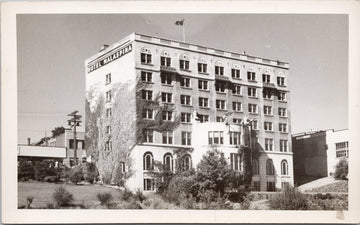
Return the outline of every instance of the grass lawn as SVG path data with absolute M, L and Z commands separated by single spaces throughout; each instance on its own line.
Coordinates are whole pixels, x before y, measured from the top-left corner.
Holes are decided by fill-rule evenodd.
M 74 199 L 74 204 L 81 204 L 85 206 L 90 206 L 96 204 L 99 202 L 96 196 L 100 192 L 102 193 L 109 192 L 113 195 L 113 200 L 115 201 L 119 200 L 120 191 L 115 189 L 103 186 L 93 185 L 83 185 L 61 184 L 48 183 L 36 182 L 18 182 L 18 206 L 26 205 L 26 199 L 29 195 L 34 197 L 31 207 L 36 208 L 46 207 L 47 203 L 53 203 L 53 199 L 52 196 L 56 188 L 62 185 L 73 195 Z
M 308 190 L 306 191 L 313 192 L 348 192 L 348 181 L 344 180 L 340 180 L 342 181 L 337 181 L 339 182 L 329 184 L 319 187 Z

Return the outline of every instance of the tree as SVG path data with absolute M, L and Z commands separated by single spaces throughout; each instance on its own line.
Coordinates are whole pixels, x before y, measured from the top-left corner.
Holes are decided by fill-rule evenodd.
M 53 130 L 50 132 L 52 132 L 52 136 L 53 138 L 61 134 L 65 133 L 65 129 L 62 125 L 61 127 L 57 127 Z
M 335 178 L 337 179 L 346 180 L 348 175 L 348 160 L 346 158 L 342 158 L 338 163 L 336 166 L 335 174 Z

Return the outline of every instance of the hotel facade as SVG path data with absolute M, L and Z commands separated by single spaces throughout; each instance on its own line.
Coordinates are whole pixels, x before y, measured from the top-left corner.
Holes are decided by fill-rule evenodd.
M 156 169 L 155 162 L 161 162 L 167 170 L 174 171 L 178 167 L 176 157 L 183 151 L 181 165 L 184 169 L 195 168 L 206 151 L 216 147 L 226 159 L 233 170 L 243 171 L 243 164 L 239 149 L 241 145 L 242 125 L 249 123 L 251 128 L 251 149 L 259 153 L 257 158 L 252 159 L 253 176 L 252 181 L 254 191 L 276 191 L 287 185 L 293 185 L 293 155 L 291 149 L 291 134 L 289 102 L 289 64 L 282 62 L 175 41 L 151 36 L 133 33 L 110 46 L 104 45 L 100 51 L 85 61 L 86 79 L 86 132 L 85 139 L 87 151 L 96 162 L 103 179 L 114 179 L 117 170 L 123 172 L 126 181 L 125 185 L 132 190 L 155 191 L 155 186 L 152 171 Z

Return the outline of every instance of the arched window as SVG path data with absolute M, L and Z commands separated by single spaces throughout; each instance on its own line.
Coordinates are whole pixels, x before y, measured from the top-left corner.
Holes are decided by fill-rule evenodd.
M 179 63 L 181 71 L 182 70 L 189 70 L 189 62 L 190 64 L 189 57 L 185 54 L 181 54 L 180 57 Z
M 147 152 L 144 154 L 143 161 L 143 169 L 146 170 L 153 170 L 153 156 L 151 152 Z
M 183 162 L 183 170 L 190 170 L 191 168 L 191 157 L 190 155 L 186 155 L 185 157 L 184 155 Z
M 219 75 L 223 76 L 224 74 L 224 67 L 222 62 L 221 61 L 217 61 L 215 64 L 215 75 Z
M 282 160 L 281 165 L 281 175 L 288 175 L 288 164 L 286 160 Z
M 167 51 L 163 51 L 162 50 L 160 59 L 161 63 L 161 66 L 165 66 L 170 67 L 171 65 L 171 59 L 170 55 Z
M 270 159 L 268 159 L 266 163 L 266 174 L 269 175 L 274 175 L 274 170 L 273 161 Z
M 173 171 L 173 158 L 171 154 L 169 153 L 168 153 L 164 155 L 163 161 L 164 169 L 167 171 Z
M 152 62 L 152 58 L 151 51 L 147 48 L 143 47 L 141 50 L 141 63 L 146 64 L 151 64 Z
M 253 160 L 252 165 L 253 173 L 254 175 L 259 174 L 259 165 L 257 160 Z
M 125 163 L 126 162 L 121 161 L 120 164 L 120 169 L 123 174 L 126 172 Z

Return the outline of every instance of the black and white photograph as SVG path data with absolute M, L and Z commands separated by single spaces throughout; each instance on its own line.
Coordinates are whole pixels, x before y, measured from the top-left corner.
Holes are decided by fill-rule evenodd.
M 295 12 L 297 6 L 282 1 L 283 11 L 271 4 L 256 4 L 266 9 L 257 11 L 256 5 L 242 3 L 248 11 L 241 8 L 242 2 L 207 2 L 203 12 L 198 9 L 199 2 L 140 2 L 133 2 L 51 3 L 2 4 L 2 62 L 2 196 L 3 222 L 104 222 L 256 222 L 272 217 L 270 222 L 359 222 L 358 203 L 359 151 L 357 153 L 359 129 L 355 127 L 359 103 L 358 82 L 359 66 L 353 61 L 358 61 L 359 53 L 353 51 L 359 44 L 359 35 L 355 35 L 354 18 L 359 18 L 359 4 L 352 1 L 325 4 L 331 11 L 322 10 L 318 1 L 310 1 L 316 10 Z M 6 196 L 6 190 L 14 192 Z M 5 53 L 13 54 L 6 59 Z

